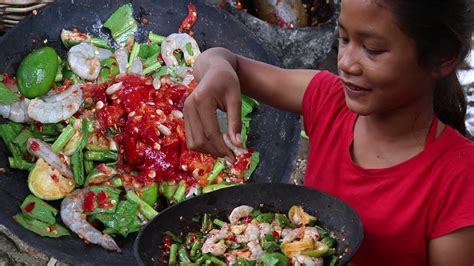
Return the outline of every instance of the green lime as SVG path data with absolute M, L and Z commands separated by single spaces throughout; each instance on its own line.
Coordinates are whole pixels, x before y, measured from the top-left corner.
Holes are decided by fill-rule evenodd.
M 58 70 L 59 64 L 58 56 L 54 49 L 50 47 L 43 47 L 32 52 L 23 59 L 17 71 L 17 85 L 22 95 L 28 98 L 34 98 L 46 94 L 54 82 Z

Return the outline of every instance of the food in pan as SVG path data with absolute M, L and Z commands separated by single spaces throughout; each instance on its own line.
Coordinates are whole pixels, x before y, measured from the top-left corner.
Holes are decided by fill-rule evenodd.
M 127 4 L 119 8 L 103 25 L 110 30 L 114 41 L 110 42 L 78 31 L 63 29 L 61 39 L 68 52 L 66 58 L 60 58 L 54 49 L 46 46 L 33 51 L 23 59 L 14 78 L 4 73 L 0 81 L 0 115 L 8 120 L 0 123 L 0 135 L 11 154 L 9 158 L 10 167 L 30 171 L 27 182 L 31 193 L 23 202 L 20 213 L 13 218 L 27 228 L 43 236 L 56 237 L 67 235 L 68 231 L 62 224 L 88 242 L 100 245 L 108 250 L 121 251 L 111 236 L 124 236 L 137 231 L 156 215 L 160 195 L 172 204 L 216 189 L 246 182 L 258 164 L 258 153 L 246 149 L 231 147 L 237 154 L 236 162 L 232 165 L 222 158 L 187 150 L 182 109 L 186 98 L 196 86 L 192 73 L 192 65 L 201 51 L 190 30 L 198 17 L 194 4 L 188 4 L 188 13 L 177 32 L 163 37 L 150 31 L 147 43 L 138 43 L 133 40 L 138 24 L 133 17 L 132 4 Z M 248 116 L 257 103 L 249 98 L 244 98 L 242 109 L 243 128 L 242 135 L 245 143 L 250 120 Z M 62 200 L 59 210 L 44 201 Z
M 245 205 L 234 208 L 228 216 L 228 220 L 224 221 L 217 218 L 212 219 L 207 213 L 193 222 L 201 222 L 201 228 L 194 232 L 181 232 L 179 236 L 167 231 L 164 240 L 165 259 L 169 265 L 286 265 L 323 265 L 324 261 L 328 259 L 329 265 L 334 265 L 337 261 L 334 246 L 336 242 L 334 235 L 324 228 L 318 225 L 317 218 L 305 212 L 301 206 L 292 206 L 286 214 L 265 211 Z

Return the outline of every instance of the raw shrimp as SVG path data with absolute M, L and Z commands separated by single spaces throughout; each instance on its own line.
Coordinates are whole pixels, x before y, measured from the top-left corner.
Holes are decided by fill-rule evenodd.
M 215 229 L 210 231 L 209 234 L 202 247 L 201 250 L 203 254 L 211 253 L 211 254 L 219 256 L 224 254 L 227 248 L 227 247 L 224 242 L 220 242 L 220 240 L 227 238 L 229 235 L 229 229 L 227 224 L 224 224 L 220 230 Z
M 98 48 L 86 42 L 83 42 L 79 44 L 74 46 L 69 50 L 68 55 L 68 61 L 69 65 L 74 73 L 80 77 L 91 81 L 96 79 L 99 75 L 101 64 L 100 66 L 100 61 L 104 59 L 112 57 L 113 53 L 106 49 Z
M 236 236 L 238 244 L 239 243 L 246 243 L 258 240 L 258 239 L 260 235 L 260 231 L 257 225 L 250 223 L 246 225 L 247 226 L 243 235 L 238 235 Z
M 82 211 L 84 196 L 88 191 L 87 189 L 80 189 L 71 193 L 65 197 L 61 204 L 60 212 L 61 218 L 65 225 L 78 235 L 78 236 L 91 243 L 98 244 L 104 248 L 110 250 L 114 251 L 121 252 L 121 250 L 115 242 L 112 237 L 106 234 L 103 234 L 88 223 Z
M 253 210 L 253 208 L 249 206 L 245 205 L 241 205 L 241 206 L 234 208 L 229 216 L 229 220 L 231 224 L 235 224 L 242 218 L 249 215 Z
M 64 120 L 69 118 L 78 111 L 83 101 L 81 86 L 80 84 L 75 84 L 77 85 L 73 85 L 64 91 L 60 93 L 56 94 L 50 94 L 42 99 L 38 98 L 33 99 L 28 106 L 28 116 L 32 119 L 39 122 L 44 123 L 57 123 Z
M 194 80 L 194 76 L 192 74 L 192 68 L 188 67 L 181 66 L 177 66 L 176 68 L 176 72 L 179 78 L 180 77 L 182 80 L 182 82 L 180 82 L 186 86 L 190 86 L 188 85 Z
M 264 252 L 261 246 L 258 241 L 252 241 L 247 244 L 247 245 L 251 253 L 251 255 L 249 259 L 254 260 L 258 259 L 258 258 L 264 254 Z
M 61 161 L 60 157 L 52 151 L 49 145 L 41 140 L 34 138 L 29 138 L 27 142 L 27 148 L 30 153 L 36 157 L 41 158 L 45 161 L 55 169 L 59 171 L 62 175 L 68 178 L 73 179 L 73 173 L 67 165 Z
M 302 227 L 294 229 L 283 229 L 281 236 L 283 237 L 282 242 L 282 243 L 286 243 L 291 242 L 296 239 L 302 239 L 302 236 L 304 236 L 304 228 Z
M 113 56 L 117 61 L 119 68 L 119 73 L 122 74 L 127 73 L 128 61 L 128 54 L 126 49 L 122 48 L 115 51 Z
M 297 266 L 303 265 L 308 266 L 323 266 L 324 261 L 323 260 L 322 258 L 318 258 L 301 255 L 297 255 L 292 258 L 292 265 Z
M 232 143 L 230 139 L 227 134 L 224 133 L 223 136 L 224 142 L 227 147 L 237 156 L 243 155 L 244 154 L 248 152 L 247 150 L 238 147 L 233 144 Z
M 304 234 L 303 239 L 310 238 L 314 240 L 315 241 L 319 240 L 320 236 L 319 233 L 315 227 L 305 227 L 304 230 Z
M 175 33 L 170 35 L 166 38 L 162 44 L 161 49 L 161 54 L 166 66 L 171 66 L 178 65 L 178 62 L 173 53 L 177 50 L 181 50 L 183 53 L 185 62 L 189 65 L 193 65 L 196 59 L 200 55 L 200 51 L 197 42 L 189 35 L 185 33 Z
M 4 105 L 0 104 L 0 116 L 4 117 L 5 118 L 18 123 L 31 122 L 31 118 L 30 118 L 27 113 L 29 103 L 30 105 L 30 100 L 26 98 L 21 99 L 21 100 L 9 105 Z

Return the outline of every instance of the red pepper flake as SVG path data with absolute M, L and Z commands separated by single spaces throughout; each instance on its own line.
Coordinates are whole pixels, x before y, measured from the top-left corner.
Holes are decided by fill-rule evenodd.
M 145 18 L 143 18 L 142 21 L 143 25 L 148 25 L 149 24 L 149 20 Z
M 52 176 L 51 174 L 51 178 L 54 182 L 58 183 L 59 181 L 58 177 L 57 176 L 53 174 Z
M 3 83 L 6 84 L 16 84 L 16 80 L 15 78 L 11 78 L 7 73 L 4 73 L 2 74 L 3 78 Z
M 97 199 L 99 207 L 104 208 L 109 207 L 108 200 L 107 202 L 108 195 L 104 191 L 100 191 L 97 196 Z
M 254 219 L 250 216 L 246 216 L 242 218 L 244 223 L 249 223 Z
M 34 151 L 38 151 L 40 149 L 40 145 L 35 141 L 32 141 L 31 145 L 30 146 L 31 150 Z
M 88 212 L 92 212 L 95 208 L 94 199 L 95 195 L 94 192 L 90 191 L 86 193 L 84 197 L 83 208 L 84 211 Z
M 193 3 L 189 3 L 187 7 L 188 9 L 188 14 L 181 24 L 179 30 L 180 33 L 184 31 L 190 31 L 193 25 L 196 23 L 197 19 L 197 11 L 195 6 Z
M 29 213 L 33 210 L 35 206 L 35 202 L 31 202 L 25 206 L 23 210 L 27 213 Z
M 272 231 L 272 235 L 276 238 L 280 238 L 280 234 L 276 231 Z
M 225 239 L 232 242 L 237 242 L 237 240 L 235 236 L 230 236 Z

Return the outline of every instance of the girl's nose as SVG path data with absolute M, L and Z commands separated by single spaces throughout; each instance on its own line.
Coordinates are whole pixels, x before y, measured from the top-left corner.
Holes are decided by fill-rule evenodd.
M 359 57 L 356 50 L 350 45 L 345 46 L 347 47 L 341 47 L 339 48 L 338 59 L 338 69 L 345 74 L 350 75 L 358 76 L 362 74 L 362 67 L 360 63 Z

